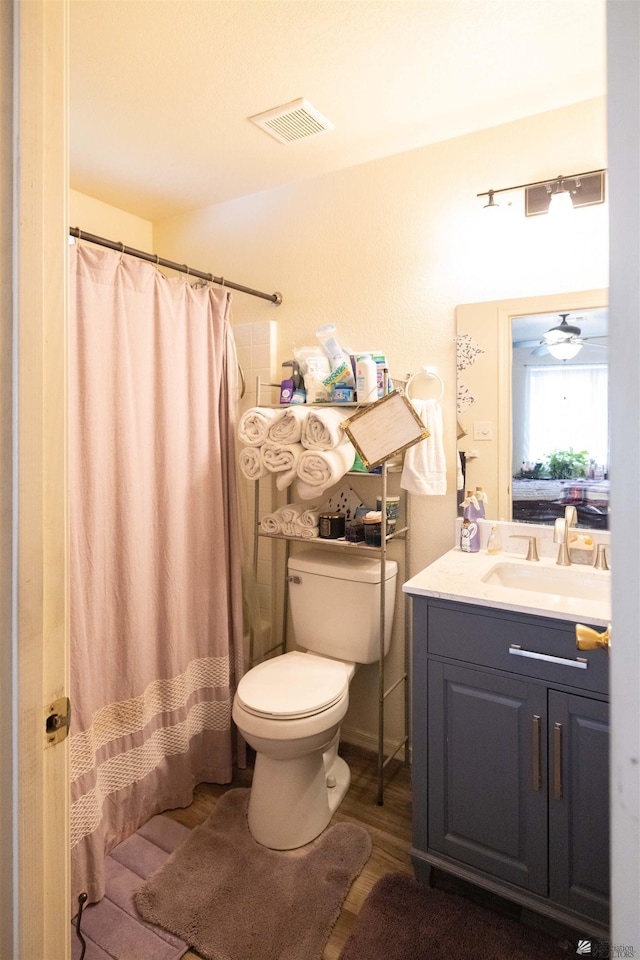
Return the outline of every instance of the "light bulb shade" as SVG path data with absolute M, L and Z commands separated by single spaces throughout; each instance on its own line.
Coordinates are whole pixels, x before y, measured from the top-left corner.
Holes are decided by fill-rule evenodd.
M 548 344 L 548 352 L 555 358 L 561 360 L 567 360 L 572 359 L 578 354 L 582 347 L 582 344 L 569 341 L 565 341 L 563 342 Z
M 567 213 L 573 212 L 574 208 L 570 192 L 566 190 L 560 190 L 552 194 L 549 204 L 549 213 L 554 215 L 563 215 Z

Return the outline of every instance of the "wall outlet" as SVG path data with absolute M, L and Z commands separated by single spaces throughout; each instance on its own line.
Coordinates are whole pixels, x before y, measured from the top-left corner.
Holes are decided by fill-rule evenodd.
M 477 441 L 486 441 L 493 440 L 493 424 L 489 421 L 473 421 L 473 439 Z

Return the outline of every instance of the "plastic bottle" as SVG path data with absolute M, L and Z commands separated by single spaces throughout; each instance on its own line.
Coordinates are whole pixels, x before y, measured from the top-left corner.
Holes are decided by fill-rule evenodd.
M 291 403 L 294 391 L 293 381 L 290 379 L 284 379 L 281 381 L 280 392 L 280 404 L 287 404 Z
M 359 355 L 356 360 L 356 398 L 358 403 L 366 403 L 373 402 L 378 399 L 377 372 L 377 368 L 373 358 L 369 355 Z
M 487 543 L 487 554 L 498 554 L 502 549 L 502 541 L 498 527 L 493 525 Z

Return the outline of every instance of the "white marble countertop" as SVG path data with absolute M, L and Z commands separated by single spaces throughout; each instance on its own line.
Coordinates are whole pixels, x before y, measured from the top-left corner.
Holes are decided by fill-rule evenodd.
M 610 591 L 610 572 L 594 570 L 591 566 L 575 565 L 569 568 L 559 567 L 552 557 L 544 556 L 538 561 L 527 561 L 521 555 L 504 550 L 497 554 L 488 554 L 484 548 L 478 553 L 468 554 L 455 547 L 403 584 L 403 591 L 413 596 L 432 597 L 517 612 L 597 625 L 608 626 L 611 616 Z M 528 568 L 535 567 L 543 574 L 550 576 L 596 577 L 604 585 L 608 600 L 579 598 L 486 582 L 482 579 L 498 564 L 521 564 Z

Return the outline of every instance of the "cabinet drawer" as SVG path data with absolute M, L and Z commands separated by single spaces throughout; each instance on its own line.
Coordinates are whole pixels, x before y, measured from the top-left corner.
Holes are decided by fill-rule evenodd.
M 532 616 L 520 616 L 509 613 L 499 616 L 483 607 L 437 602 L 427 604 L 426 618 L 423 611 L 416 618 L 416 635 L 413 643 L 427 643 L 429 655 L 440 656 L 507 671 L 540 680 L 572 686 L 588 691 L 608 694 L 608 654 L 605 650 L 577 651 L 575 637 L 575 623 Z

